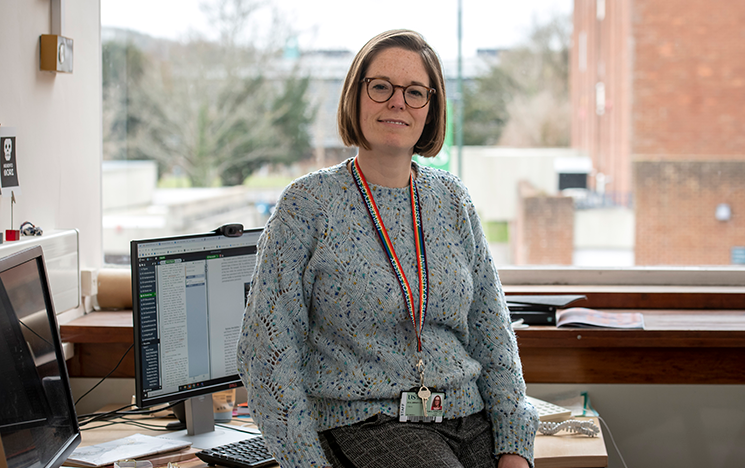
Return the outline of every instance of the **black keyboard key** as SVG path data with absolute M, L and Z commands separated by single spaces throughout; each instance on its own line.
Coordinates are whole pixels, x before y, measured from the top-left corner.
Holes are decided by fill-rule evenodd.
M 259 436 L 253 438 L 204 450 L 195 454 L 202 460 L 210 465 L 218 465 L 233 468 L 257 468 L 271 465 L 276 463 L 272 455 L 266 447 L 263 437 Z

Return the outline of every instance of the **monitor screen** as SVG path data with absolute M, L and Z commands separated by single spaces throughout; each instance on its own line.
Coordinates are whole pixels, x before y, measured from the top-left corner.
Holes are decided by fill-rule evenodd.
M 0 386 L 0 435 L 8 468 L 52 468 L 60 466 L 79 443 L 81 439 L 51 296 L 41 247 L 37 246 L 0 259 L 0 375 L 2 379 Z
M 136 397 L 137 405 L 143 407 L 195 397 L 241 385 L 236 362 L 236 350 L 247 295 L 255 265 L 257 244 L 262 229 L 249 229 L 238 237 L 228 237 L 215 233 L 198 234 L 155 239 L 131 241 L 133 310 L 135 347 Z

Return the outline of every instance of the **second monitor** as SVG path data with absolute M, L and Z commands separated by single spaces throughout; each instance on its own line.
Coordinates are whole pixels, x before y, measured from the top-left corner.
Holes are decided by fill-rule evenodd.
M 262 229 L 247 229 L 238 237 L 218 232 L 131 241 L 136 400 L 139 408 L 186 399 L 186 432 L 175 436 L 191 440 L 198 447 L 205 448 L 226 443 L 230 437 L 245 438 L 246 434 L 215 433 L 211 393 L 242 385 L 236 365 L 236 349 L 248 292 L 256 260 L 257 245 Z

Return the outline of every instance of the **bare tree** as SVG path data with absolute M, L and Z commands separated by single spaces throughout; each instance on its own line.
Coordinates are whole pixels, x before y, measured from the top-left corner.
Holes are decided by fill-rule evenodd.
M 244 35 L 261 4 L 252 0 L 219 0 L 205 9 L 220 35 L 216 42 L 194 34 L 183 44 L 170 44 L 164 56 L 152 55 L 141 80 L 129 90 L 128 117 L 136 131 L 128 131 L 129 154 L 135 158 L 157 160 L 162 171 L 178 170 L 189 178 L 193 186 L 210 186 L 218 184 L 238 185 L 252 172 L 268 162 L 288 163 L 306 156 L 310 149 L 308 129 L 313 117 L 306 94 L 309 78 L 298 77 L 292 70 L 284 71 L 275 67 L 278 49 L 267 46 L 261 48 Z

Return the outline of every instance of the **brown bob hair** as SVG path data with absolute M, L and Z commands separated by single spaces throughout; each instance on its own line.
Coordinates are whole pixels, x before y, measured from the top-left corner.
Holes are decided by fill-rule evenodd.
M 443 146 L 446 130 L 446 99 L 444 81 L 441 63 L 436 53 L 419 33 L 409 30 L 391 30 L 378 35 L 367 42 L 355 57 L 345 79 L 339 104 L 337 116 L 338 129 L 343 142 L 347 146 L 357 146 L 369 150 L 371 146 L 362 133 L 359 121 L 359 101 L 362 88 L 361 80 L 364 79 L 370 64 L 379 52 L 391 48 L 399 48 L 418 53 L 422 59 L 432 87 L 436 90 L 429 103 L 428 117 L 421 136 L 414 147 L 414 153 L 424 157 L 435 157 Z

